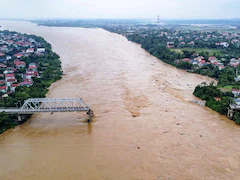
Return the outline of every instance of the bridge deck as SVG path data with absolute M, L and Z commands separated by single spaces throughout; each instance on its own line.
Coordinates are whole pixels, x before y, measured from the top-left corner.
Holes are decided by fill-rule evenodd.
M 230 105 L 229 107 L 233 110 L 240 110 L 240 105 Z
M 10 109 L 12 108 L 6 109 L 0 109 L 0 112 L 4 112 L 8 114 L 18 113 L 19 114 L 32 114 L 40 112 L 68 112 L 83 111 L 87 111 L 91 109 L 89 108 L 81 108 L 75 107 L 77 108 L 46 108 L 40 109 L 42 108 L 38 109 Z
M 89 111 L 90 109 L 86 103 L 80 98 L 37 98 L 35 99 L 28 99 L 26 100 L 21 108 L 4 108 L 0 109 L 0 112 L 3 112 L 11 114 L 11 113 L 26 114 L 31 114 L 41 112 L 65 112 L 84 111 Z

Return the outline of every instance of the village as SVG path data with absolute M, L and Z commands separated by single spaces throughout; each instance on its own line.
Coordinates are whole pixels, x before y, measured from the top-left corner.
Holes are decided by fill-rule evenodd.
M 224 58 L 219 59 L 215 56 L 210 56 L 206 61 L 205 58 L 202 56 L 197 55 L 199 54 L 193 54 L 193 58 L 192 59 L 188 58 L 184 58 L 179 60 L 174 61 L 177 63 L 183 62 L 187 62 L 198 67 L 201 67 L 206 66 L 211 64 L 212 66 L 216 67 L 220 70 L 224 69 L 226 66 L 225 67 L 224 62 L 226 62 L 226 59 Z M 231 67 L 236 68 L 240 63 L 240 58 L 231 58 L 229 63 L 227 65 Z
M 167 36 L 167 39 L 171 39 L 174 41 L 168 41 L 165 46 L 170 49 L 174 49 L 175 51 L 180 53 L 184 50 L 188 51 L 192 51 L 194 52 L 190 57 L 186 57 L 182 59 L 175 60 L 176 63 L 183 62 L 187 62 L 198 67 L 206 66 L 210 64 L 215 67 L 221 70 L 228 66 L 235 68 L 240 64 L 240 56 L 236 57 L 227 57 L 223 52 L 230 49 L 235 49 L 240 47 L 240 34 L 238 33 L 221 32 L 211 31 L 204 31 L 196 32 L 198 31 L 189 32 L 191 31 L 182 32 L 176 31 L 171 37 L 168 32 L 161 32 L 160 37 Z M 213 49 L 208 51 L 202 48 L 206 48 Z M 209 55 L 216 55 L 214 56 L 207 56 Z M 195 53 L 196 50 L 199 53 Z
M 32 62 L 28 63 L 23 60 L 27 57 L 31 58 L 35 56 L 45 56 L 46 52 L 45 48 L 42 48 L 42 44 L 34 39 L 18 33 L 14 33 L 6 31 L 0 31 L 0 92 L 1 98 L 6 97 L 11 93 L 15 92 L 16 88 L 20 86 L 24 86 L 29 87 L 33 85 L 33 77 L 40 78 L 38 70 L 38 65 L 36 62 Z

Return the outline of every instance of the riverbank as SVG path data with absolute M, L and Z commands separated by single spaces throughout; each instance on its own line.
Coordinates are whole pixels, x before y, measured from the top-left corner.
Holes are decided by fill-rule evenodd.
M 205 76 L 214 78 L 215 80 L 211 82 L 209 86 L 205 83 L 200 84 L 195 87 L 193 94 L 202 100 L 206 100 L 206 106 L 215 111 L 223 115 L 227 116 L 229 105 L 234 102 L 234 96 L 231 90 L 227 92 L 222 92 L 220 87 L 227 87 L 230 85 L 233 87 L 239 87 L 240 83 L 234 79 L 236 79 L 235 70 L 237 71 L 240 67 L 240 66 L 236 67 L 235 68 L 229 65 L 226 67 L 220 62 L 222 69 L 217 66 L 213 66 L 209 61 L 207 65 L 206 62 L 206 56 L 196 54 L 193 47 L 187 49 L 193 49 L 190 51 L 184 52 L 190 56 L 196 56 L 196 60 L 192 60 L 183 56 L 185 61 L 180 61 L 180 59 L 176 59 L 177 57 L 180 58 L 180 54 L 176 54 L 171 48 L 167 48 L 163 43 L 156 39 L 162 38 L 154 30 L 140 34 L 134 33 L 130 33 L 130 35 L 126 35 L 124 30 L 116 31 L 110 28 L 107 28 L 108 31 L 122 35 L 125 35 L 128 40 L 138 44 L 149 53 L 159 59 L 159 60 L 177 68 L 185 70 L 189 73 L 193 73 L 200 74 Z M 236 124 L 240 124 L 240 113 L 236 112 L 233 119 Z M 203 61 L 205 63 L 199 67 L 195 66 L 190 62 L 194 61 L 197 65 L 198 61 L 197 60 Z M 213 59 L 218 63 L 217 58 L 212 56 L 207 59 Z M 163 36 L 163 40 L 166 44 L 166 36 Z M 230 54 L 225 54 L 225 57 L 230 57 Z M 207 57 L 210 55 L 207 53 Z M 215 91 L 214 93 L 213 88 Z
M 174 179 L 239 179 L 239 156 L 240 132 L 238 127 L 226 118 L 207 108 L 200 107 L 184 100 L 187 99 L 194 99 L 193 92 L 195 87 L 202 82 L 212 82 L 210 78 L 194 74 L 190 74 L 162 62 L 148 53 L 139 46 L 118 35 L 99 29 L 67 28 L 42 27 L 26 22 L 7 22 L 3 25 L 9 29 L 39 35 L 52 44 L 53 51 L 61 56 L 62 68 L 67 74 L 60 80 L 50 86 L 47 97 L 82 97 L 93 109 L 96 114 L 95 122 L 90 125 L 85 123 L 80 113 L 57 113 L 35 114 L 27 123 L 0 135 L 0 158 L 4 163 L 0 163 L 0 179 L 13 179 L 17 177 L 21 180 L 32 179 L 56 179 L 60 180 L 71 179 L 152 179 L 172 177 Z
M 0 70 L 0 74 L 4 75 L 5 79 L 1 81 L 2 86 L 0 86 L 2 88 L 6 88 L 1 90 L 0 94 L 2 98 L 0 100 L 0 108 L 8 108 L 21 107 L 26 99 L 31 98 L 44 98 L 51 84 L 61 79 L 62 74 L 61 67 L 61 63 L 57 54 L 53 52 L 50 44 L 46 42 L 43 38 L 32 35 L 21 34 L 16 32 L 10 32 L 5 30 L 5 31 L 0 32 L 2 34 L 1 38 L 3 37 L 8 38 L 8 41 L 12 43 L 7 45 L 7 41 L 2 40 L 2 45 L 7 49 L 2 59 L 5 57 L 9 58 L 1 63 L 2 67 L 3 66 Z M 16 114 L 7 114 L 3 112 L 0 115 L 0 134 L 11 128 L 23 123 L 29 119 L 30 115 L 25 115 L 23 120 L 19 122 Z M 20 63 L 21 67 L 16 66 Z M 19 52 L 18 55 L 14 53 Z M 11 76 L 12 79 L 7 78 Z M 13 40 L 10 39 L 14 36 Z

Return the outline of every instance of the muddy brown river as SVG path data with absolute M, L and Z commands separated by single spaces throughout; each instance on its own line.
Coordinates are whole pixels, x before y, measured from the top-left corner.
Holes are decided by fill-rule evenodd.
M 98 29 L 42 27 L 26 22 L 12 22 L 0 21 L 0 25 L 5 29 L 34 34 L 41 36 L 51 43 L 54 51 L 60 55 L 63 69 L 66 74 L 62 79 L 51 86 L 47 97 L 81 97 L 91 106 L 96 116 L 92 124 L 86 124 L 83 113 L 72 113 L 36 114 L 26 123 L 0 135 L 0 180 L 7 180 L 90 180 L 160 180 L 164 179 L 185 180 L 240 180 L 240 128 L 231 121 L 206 107 L 202 107 L 189 103 L 187 99 L 191 100 L 195 99 L 192 94 L 195 86 L 202 82 L 212 80 L 202 76 L 187 73 L 165 64 L 143 50 L 140 46 L 129 41 L 122 36 Z

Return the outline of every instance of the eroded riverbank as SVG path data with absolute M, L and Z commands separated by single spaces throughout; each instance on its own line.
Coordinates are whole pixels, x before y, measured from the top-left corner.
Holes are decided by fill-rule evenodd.
M 7 132 L 0 136 L 0 159 L 2 163 L 0 167 L 0 179 L 53 179 L 153 179 L 170 177 L 174 179 L 239 179 L 238 171 L 240 170 L 239 136 L 240 134 L 239 127 L 230 121 L 207 108 L 188 103 L 185 99 L 194 99 L 192 93 L 196 85 L 204 81 L 212 80 L 198 75 L 187 73 L 165 64 L 150 55 L 137 45 L 128 41 L 122 36 L 99 29 L 63 28 L 39 27 L 33 24 L 25 22 L 6 22 L 0 21 L 1 25 L 6 29 L 35 34 L 44 37 L 52 46 L 54 51 L 60 55 L 65 76 L 59 81 L 51 86 L 48 97 L 81 97 L 89 104 L 96 114 L 95 123 L 87 126 L 80 113 L 42 114 L 35 115 L 28 123 Z

